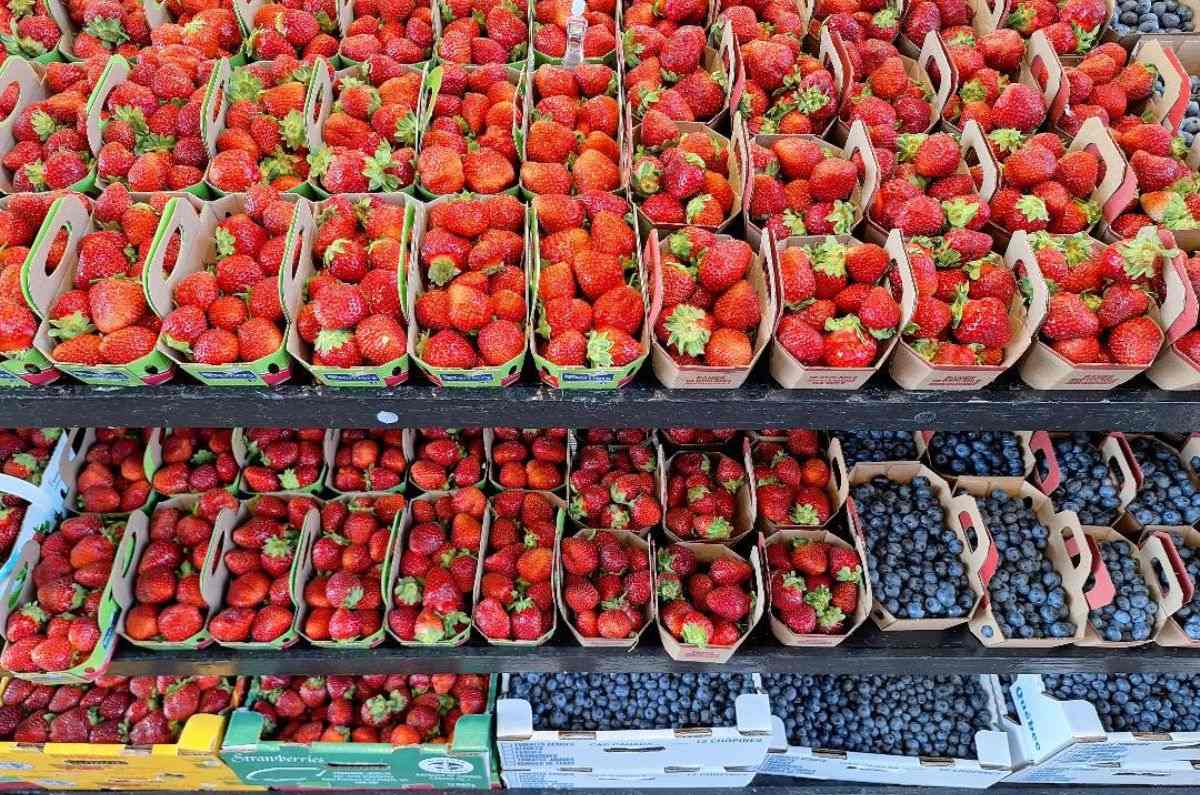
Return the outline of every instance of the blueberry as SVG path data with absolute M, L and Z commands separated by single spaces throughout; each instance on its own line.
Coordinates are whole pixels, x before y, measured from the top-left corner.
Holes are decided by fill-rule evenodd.
M 1109 732 L 1129 731 L 1160 732 L 1187 731 L 1200 724 L 1200 684 L 1194 676 L 1170 674 L 1072 674 L 1043 676 L 1047 693 L 1062 700 L 1085 700 L 1093 705 L 1104 729 Z

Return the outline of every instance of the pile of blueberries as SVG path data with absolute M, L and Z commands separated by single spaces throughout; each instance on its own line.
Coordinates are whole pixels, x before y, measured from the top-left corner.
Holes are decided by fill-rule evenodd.
M 988 698 L 978 679 L 970 676 L 878 676 L 763 674 L 762 679 L 769 696 L 773 713 L 783 721 L 789 744 L 814 748 L 866 753 L 952 757 L 962 759 L 976 758 L 974 733 L 994 727 Z
M 1130 448 L 1142 472 L 1143 481 L 1136 495 L 1126 509 L 1141 525 L 1167 525 L 1192 524 L 1200 519 L 1200 492 L 1192 482 L 1186 469 L 1180 461 L 1176 451 L 1167 445 L 1147 437 L 1137 437 L 1130 440 Z M 1200 466 L 1200 457 L 1192 461 L 1192 467 Z
M 1068 436 L 1055 438 L 1053 445 L 1061 476 L 1061 484 L 1049 495 L 1057 511 L 1074 511 L 1083 525 L 1108 526 L 1118 518 L 1120 506 L 1119 487 L 1109 470 L 1101 450 L 1093 444 L 1086 433 L 1075 433 Z M 1042 468 L 1042 478 L 1048 477 L 1048 470 Z
M 1046 549 L 1049 530 L 1043 525 L 1027 502 L 998 489 L 977 502 L 997 553 L 998 566 L 988 585 L 993 612 L 1004 638 L 1069 638 L 1075 634 L 1076 626 L 1070 619 L 1067 593 L 1063 587 L 1062 578 L 1046 555 Z M 988 635 L 992 628 L 985 625 L 983 632 Z
M 750 675 L 731 673 L 638 674 L 564 673 L 526 673 L 510 675 L 508 697 L 527 700 L 532 707 L 534 728 L 541 730 L 599 731 L 629 729 L 659 729 L 689 727 L 727 727 L 736 725 L 735 700 L 739 694 L 756 692 Z
M 1132 544 L 1120 539 L 1098 543 L 1102 560 L 1112 581 L 1116 595 L 1113 601 L 1107 605 L 1089 611 L 1089 621 L 1104 640 L 1112 642 L 1145 641 L 1151 637 L 1158 608 L 1140 571 Z M 1090 575 L 1085 585 L 1085 592 L 1094 586 L 1094 578 Z
M 1021 477 L 1025 474 L 1023 457 L 1018 437 L 1013 432 L 959 432 L 939 431 L 932 436 L 929 445 L 929 455 L 935 471 L 952 476 L 1002 476 Z
M 872 431 L 839 431 L 834 434 L 839 439 L 846 465 L 852 468 L 856 463 L 892 461 L 910 461 L 918 459 L 917 452 L 912 432 L 870 430 Z
M 1184 605 L 1175 613 L 1174 618 L 1182 628 L 1187 637 L 1193 640 L 1200 640 L 1200 594 L 1196 594 L 1190 602 Z M 1170 537 L 1189 576 L 1194 583 L 1200 583 L 1200 549 L 1187 546 L 1181 537 L 1173 533 Z
M 1109 732 L 1190 732 L 1200 730 L 1200 678 L 1193 675 L 1143 673 L 1139 674 L 1093 674 L 1043 675 L 1046 692 L 1059 700 L 1085 700 L 1093 705 L 1105 730 Z
M 1111 23 L 1112 27 L 1119 35 L 1173 33 L 1189 33 L 1194 31 L 1194 14 L 1190 7 L 1176 0 L 1119 0 Z
M 863 527 L 868 557 L 867 566 L 875 596 L 891 614 L 900 619 L 953 618 L 966 616 L 974 604 L 975 596 L 969 585 L 961 557 L 964 543 L 947 525 L 944 511 L 928 479 L 919 476 L 910 483 L 899 483 L 880 476 L 853 488 L 852 495 Z

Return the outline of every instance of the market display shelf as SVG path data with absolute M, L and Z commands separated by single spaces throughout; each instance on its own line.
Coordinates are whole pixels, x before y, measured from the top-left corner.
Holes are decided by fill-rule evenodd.
M 461 673 L 590 671 L 611 673 L 709 671 L 828 673 L 874 675 L 918 672 L 929 675 L 946 674 L 1109 672 L 1113 673 L 1164 672 L 1200 674 L 1200 654 L 1190 650 L 1149 646 L 1114 651 L 1100 648 L 1016 649 L 985 648 L 964 630 L 885 633 L 868 624 L 836 648 L 799 648 L 779 646 L 761 625 L 728 663 L 720 665 L 676 662 L 665 653 L 652 629 L 637 648 L 629 652 L 580 647 L 564 627 L 544 646 L 529 648 L 488 645 L 479 637 L 460 647 L 405 648 L 391 643 L 369 650 L 315 648 L 302 644 L 285 651 L 230 650 L 216 645 L 199 651 L 152 652 L 122 645 L 114 659 L 108 673 L 127 675 L 218 675 L 411 673 L 437 671 Z
M 1106 391 L 1037 391 L 1013 381 L 970 392 L 918 392 L 901 390 L 883 378 L 858 391 L 784 390 L 763 381 L 751 382 L 736 390 L 685 390 L 660 388 L 643 379 L 625 389 L 605 391 L 562 391 L 543 386 L 517 386 L 493 389 L 442 388 L 417 383 L 389 389 L 339 389 L 309 385 L 286 385 L 270 389 L 173 384 L 137 389 L 63 384 L 28 390 L 0 390 L 0 424 L 7 426 L 92 425 L 97 426 L 164 426 L 401 427 L 483 425 L 533 427 L 803 427 L 916 430 L 934 427 L 949 430 L 999 430 L 1039 428 L 1074 430 L 1180 431 L 1200 427 L 1200 395 L 1159 390 L 1140 380 L 1132 386 Z

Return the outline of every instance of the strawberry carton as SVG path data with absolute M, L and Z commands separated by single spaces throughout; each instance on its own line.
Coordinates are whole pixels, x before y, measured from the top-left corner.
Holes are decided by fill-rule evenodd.
M 744 137 L 736 130 L 732 141 L 699 123 L 673 121 L 660 112 L 650 111 L 642 124 L 632 129 L 629 138 L 638 154 L 631 167 L 630 185 L 637 208 L 639 230 L 645 235 L 653 228 L 672 231 L 689 224 L 717 231 L 725 229 L 741 211 L 748 154 Z
M 227 511 L 218 516 L 206 568 L 221 595 L 220 608 L 209 620 L 208 631 L 217 643 L 227 648 L 283 650 L 300 641 L 307 605 L 300 573 L 320 528 L 320 505 L 314 498 L 260 495 L 242 503 L 237 512 Z
M 1035 244 L 1041 246 L 1038 260 L 1045 263 L 1044 275 L 1060 287 L 1049 303 L 1037 338 L 1021 366 L 1021 379 L 1036 389 L 1108 389 L 1130 380 L 1151 365 L 1165 344 L 1173 344 L 1195 325 L 1197 305 L 1185 275 L 1182 254 L 1174 248 L 1171 233 L 1144 226 L 1138 237 L 1106 246 L 1087 237 L 1060 257 L 1044 250 L 1066 244 L 1071 239 L 1038 239 Z M 1102 289 L 1098 305 L 1093 294 Z M 1082 290 L 1092 290 L 1085 300 Z
M 177 56 L 165 48 L 152 48 L 140 55 L 136 67 L 119 56 L 110 58 L 88 105 L 87 132 L 88 144 L 96 154 L 97 184 L 101 188 L 118 181 L 142 199 L 142 194 L 159 191 L 185 191 L 202 198 L 207 196 L 203 173 L 215 149 L 215 117 L 227 85 L 229 70 L 227 61 L 197 63 L 190 57 Z
M 491 523 L 481 549 L 485 549 L 474 586 L 472 620 L 476 629 L 491 645 L 522 647 L 541 646 L 553 636 L 557 628 L 554 585 L 561 556 L 559 550 L 566 513 L 566 501 L 552 493 L 513 489 L 504 491 L 490 498 L 488 502 Z
M 903 330 L 909 323 L 916 300 L 912 276 L 899 232 L 892 229 L 882 246 L 872 243 L 861 243 L 849 235 L 805 236 L 778 241 L 771 232 L 765 241 L 776 271 L 778 312 L 773 322 L 773 345 L 770 362 L 772 376 L 785 388 L 859 389 L 879 370 L 892 354 Z
M 348 17 L 342 0 L 324 0 L 299 8 L 264 0 L 234 0 L 233 8 L 245 36 L 243 51 L 248 61 L 270 61 L 282 56 L 309 62 L 317 58 L 332 60 L 337 56 L 341 35 L 341 26 Z
M 653 611 L 657 618 L 660 640 L 668 655 L 675 661 L 720 664 L 728 662 L 762 617 L 766 602 L 760 554 L 758 547 L 751 548 L 749 562 L 726 545 L 677 542 L 657 549 Z
M 742 116 L 746 127 L 752 135 L 809 134 L 820 137 L 829 132 L 841 107 L 846 67 L 829 31 L 822 27 L 818 56 L 795 52 L 786 39 L 774 38 L 782 32 L 778 27 L 771 38 L 757 35 L 762 30 L 756 26 L 743 32 L 737 26 L 743 22 L 733 21 L 735 35 L 740 45 L 736 76 L 729 105 Z M 773 7 L 784 9 L 776 12 L 784 22 L 798 16 L 789 10 L 786 4 L 778 3 Z M 726 8 L 721 15 L 746 12 L 753 18 L 754 11 L 745 5 Z
M 737 429 L 727 428 L 717 429 L 677 428 L 665 428 L 659 430 L 666 445 L 673 450 L 679 449 L 712 450 L 717 451 L 742 447 L 742 432 Z
M 0 429 L 0 508 L 8 507 L 9 496 L 26 502 L 50 505 L 61 502 L 66 490 L 61 471 L 63 460 L 67 455 L 73 435 L 61 427 Z M 0 543 L 0 550 L 7 551 L 12 539 L 8 538 L 7 543 Z
M 80 64 L 35 64 L 20 58 L 7 58 L 0 68 L 0 85 L 17 85 L 19 94 L 11 112 L 0 124 L 0 190 L 7 194 L 65 189 L 89 191 L 95 183 L 95 168 L 86 137 L 86 116 L 94 90 L 107 61 L 104 57 L 97 57 Z
M 663 508 L 660 498 L 665 488 L 660 462 L 665 461 L 661 445 L 644 442 L 628 445 L 593 442 L 580 446 L 572 465 L 568 493 L 568 513 L 574 525 L 587 529 L 608 529 L 628 531 L 642 537 L 648 537 L 651 530 L 662 522 Z
M 638 253 L 639 245 L 637 227 L 627 201 L 621 196 L 594 191 L 574 197 L 563 194 L 540 194 L 533 197 L 530 228 L 534 265 L 531 293 L 537 298 L 531 305 L 528 327 L 530 351 L 543 383 L 562 389 L 599 389 L 626 386 L 636 374 L 650 351 L 649 325 L 646 321 L 645 276 Z
M 148 522 L 130 523 L 116 553 L 116 577 L 112 593 L 122 610 L 116 629 L 121 636 L 137 646 L 154 650 L 197 649 L 210 645 L 213 639 L 207 631 L 208 622 L 221 606 L 221 584 L 211 575 L 217 560 L 214 539 L 214 524 L 223 512 L 237 512 L 238 500 L 226 491 L 216 490 L 208 494 L 173 497 L 157 505 Z
M 778 39 L 781 43 L 789 40 L 803 46 L 807 31 L 805 21 L 801 18 L 797 4 L 776 0 L 760 5 L 751 5 L 741 0 L 733 0 L 719 10 L 709 27 L 710 42 L 718 40 L 723 36 L 725 24 L 732 25 L 732 32 L 739 49 L 755 40 L 767 40 L 777 34 L 784 38 Z
M 573 4 L 564 0 L 553 2 L 537 2 L 530 8 L 533 20 L 532 31 L 533 62 L 539 65 L 546 63 L 561 64 L 568 49 L 573 32 Z M 612 63 L 622 56 L 618 53 L 618 32 L 624 30 L 621 20 L 622 3 L 617 0 L 592 0 L 581 15 L 586 25 L 579 40 L 583 60 L 588 63 Z
M 199 494 L 218 488 L 234 492 L 240 471 L 232 447 L 232 428 L 156 428 L 151 431 L 146 443 L 143 464 L 145 474 L 157 493 L 167 497 Z
M 871 584 L 862 563 L 867 557 L 858 537 L 853 545 L 828 530 L 786 529 L 773 532 L 765 538 L 760 536 L 757 547 L 761 559 L 766 561 L 766 597 L 768 601 L 769 623 L 772 633 L 782 645 L 795 647 L 836 647 L 865 622 L 873 602 Z
M 245 192 L 255 184 L 268 184 L 281 191 L 307 194 L 307 181 L 310 169 L 308 157 L 319 145 L 317 121 L 320 111 L 333 102 L 329 83 L 314 79 L 316 70 L 331 68 L 322 58 L 302 64 L 290 55 L 281 55 L 272 60 L 253 63 L 234 69 L 229 76 L 226 91 L 210 126 L 215 135 L 215 149 L 205 173 L 205 183 L 215 197 Z
M 414 227 L 415 252 L 409 278 L 413 325 L 408 336 L 409 355 L 436 385 L 451 387 L 506 386 L 518 381 L 524 362 L 528 336 L 523 326 L 528 321 L 526 276 L 529 258 L 528 208 L 511 195 L 485 196 L 467 194 L 435 198 L 427 207 L 417 208 Z
M 125 518 L 106 520 L 94 512 L 63 519 L 55 530 L 40 540 L 31 540 L 20 550 L 20 564 L 33 570 L 16 594 L 10 594 L 11 609 L 5 627 L 5 645 L 0 658 L 5 669 L 38 684 L 87 683 L 102 675 L 117 645 L 116 625 L 123 611 L 113 595 L 114 582 L 120 575 L 114 565 L 117 548 L 128 525 L 145 527 L 146 515 L 136 511 Z
M 279 267 L 295 237 L 288 236 L 298 197 L 258 185 L 251 194 L 224 197 L 206 204 L 198 211 L 185 201 L 171 200 L 163 210 L 163 219 L 143 273 L 149 285 L 150 306 L 165 317 L 157 350 L 202 383 L 212 386 L 247 385 L 273 386 L 291 378 L 292 366 L 285 343 L 289 320 L 298 316 L 298 305 L 283 306 L 287 295 L 281 288 L 287 270 Z
M 155 499 L 153 488 L 146 478 L 143 465 L 145 444 L 150 432 L 140 429 L 112 428 L 85 428 L 72 437 L 72 450 L 64 459 L 62 473 L 68 487 L 64 500 L 68 511 L 79 513 L 99 513 L 106 517 L 123 516 L 149 507 Z
M 686 227 L 660 239 L 658 229 L 650 231 L 644 254 L 651 280 L 649 325 L 655 330 L 652 361 L 656 376 L 666 388 L 739 388 L 769 342 L 775 311 L 774 275 L 766 240 L 756 256 L 747 243 L 697 227 Z
M 9 33 L 0 42 L 9 56 L 18 56 L 38 64 L 46 64 L 60 60 L 58 47 L 64 32 L 71 29 L 71 24 L 61 4 L 55 0 L 44 0 L 26 6 L 22 6 L 7 17 Z
M 364 64 L 378 65 L 385 64 L 381 59 L 402 64 L 420 64 L 428 62 L 432 58 L 434 44 L 440 34 L 441 15 L 433 13 L 429 0 L 411 3 L 391 4 L 377 0 L 353 0 L 344 4 L 340 12 L 347 15 L 342 21 L 343 36 L 339 45 L 338 59 L 345 66 Z
M 748 242 L 754 247 L 760 247 L 764 227 L 771 229 L 778 241 L 793 236 L 833 234 L 848 235 L 861 223 L 879 180 L 878 163 L 864 126 L 857 121 L 852 125 L 844 148 L 840 149 L 811 135 L 757 134 L 749 139 L 749 163 L 753 163 L 753 173 L 747 181 L 743 201 L 743 217 Z
M 482 490 L 474 485 L 448 492 L 430 492 L 415 498 L 399 521 L 394 545 L 389 556 L 389 578 L 385 581 L 386 625 L 389 633 L 404 646 L 459 646 L 469 639 L 472 613 L 476 600 L 475 589 L 484 550 L 487 546 L 493 515 L 487 508 L 487 499 Z
M 479 2 L 472 0 L 452 0 L 439 5 L 441 24 L 436 53 L 441 63 L 472 64 L 517 64 L 526 60 L 529 52 L 530 28 L 529 10 L 525 0 L 505 3 L 495 1 Z
M 1004 6 L 991 0 L 956 0 L 937 3 L 932 0 L 916 0 L 905 5 L 897 45 L 902 53 L 915 58 L 929 31 L 937 32 L 949 46 L 969 44 L 973 35 L 984 36 L 997 28 L 997 20 L 1004 12 Z M 1024 47 L 1024 43 L 1019 41 L 1018 46 Z
M 485 443 L 485 429 L 467 427 L 457 429 L 435 428 L 417 428 L 413 443 L 415 454 L 409 469 L 408 481 L 417 491 L 443 491 L 470 486 L 483 486 L 486 480 L 488 454 Z
M 63 4 L 70 23 L 64 28 L 57 48 L 65 59 L 72 62 L 110 54 L 131 58 L 136 57 L 141 49 L 151 45 L 151 31 L 170 20 L 165 8 L 156 4 L 146 4 L 139 2 L 105 3 L 100 0 L 73 0 Z
M 636 646 L 646 630 L 653 622 L 653 573 L 654 551 L 653 542 L 627 530 L 612 529 L 608 530 L 582 530 L 562 540 L 555 588 L 562 617 L 580 645 L 586 648 L 617 648 L 630 650 Z
M 1002 612 L 1011 606 L 994 603 L 991 586 L 998 567 L 1006 565 L 1013 571 L 1018 570 L 1011 561 L 1005 563 L 999 556 L 979 573 L 985 590 L 978 606 L 967 627 L 980 643 L 988 647 L 1015 648 L 1054 648 L 1080 642 L 1084 636 L 1089 606 L 1084 596 L 1084 584 L 1091 566 L 1091 550 L 1087 549 L 1079 556 L 1077 540 L 1081 534 L 1077 517 L 1072 511 L 1056 512 L 1050 498 L 1028 483 L 1013 478 L 979 477 L 958 477 L 955 492 L 984 500 L 999 490 L 1022 503 L 1046 530 L 1046 538 L 1038 556 L 1048 560 L 1059 577 L 1066 596 L 1067 615 L 1075 630 L 1074 634 L 1058 637 L 1048 634 L 1041 637 L 1006 637 L 1001 625 Z M 1022 558 L 1034 561 L 1039 568 L 1041 564 L 1037 558 Z M 1024 595 L 1017 597 L 1018 601 L 1024 601 Z M 986 532 L 992 536 L 991 527 Z
M 1130 203 L 1113 221 L 1099 223 L 1097 236 L 1107 242 L 1135 236 L 1143 226 L 1156 225 L 1171 232 L 1179 246 L 1193 258 L 1200 244 L 1200 200 L 1194 197 L 1197 191 L 1195 174 L 1200 167 L 1200 145 L 1195 143 L 1185 151 L 1181 151 L 1178 138 L 1172 134 L 1161 124 L 1140 123 L 1126 127 L 1124 131 L 1113 131 L 1114 138 L 1129 156 L 1131 169 L 1136 177 L 1138 190 L 1137 203 Z M 1189 258 L 1188 273 L 1196 271 Z
M 334 454 L 325 479 L 325 488 L 340 495 L 361 492 L 403 493 L 406 487 L 409 463 L 415 460 L 413 429 L 334 429 Z
M 624 119 L 626 111 L 617 70 L 602 64 L 582 64 L 573 70 L 544 63 L 531 72 L 526 81 L 531 88 L 523 98 L 520 183 L 525 195 L 612 192 L 627 188 L 630 164 L 626 141 L 628 130 Z
M 417 162 L 417 194 L 427 200 L 467 190 L 482 194 L 517 193 L 517 170 L 520 166 L 520 149 L 526 73 L 522 67 L 493 64 L 479 66 L 445 63 L 429 71 L 423 92 L 420 143 Z
M 819 37 L 821 27 L 827 27 L 848 42 L 858 44 L 870 40 L 892 43 L 900 32 L 900 21 L 904 18 L 905 2 L 901 0 L 891 0 L 887 3 L 876 0 L 799 0 L 798 9 L 809 34 L 811 43 Z
M 153 46 L 175 44 L 181 44 L 194 49 L 205 61 L 223 58 L 242 60 L 243 31 L 231 3 L 195 8 L 179 0 L 168 0 L 164 3 L 169 21 L 156 25 L 151 37 Z
M 840 442 L 836 437 L 830 438 L 823 452 L 816 433 L 808 434 L 791 434 L 783 441 L 759 440 L 751 444 L 752 480 L 754 484 L 756 513 L 767 530 L 826 527 L 837 514 L 846 500 L 849 489 L 849 480 Z
M 1114 0 L 1017 0 L 1007 8 L 1007 15 L 996 20 L 1000 26 L 1013 29 L 1028 39 L 1035 31 L 1042 30 L 1056 53 L 1060 55 L 1086 54 L 1100 42 L 1109 20 L 1113 17 L 1116 5 Z
M 511 489 L 528 489 L 538 491 L 560 492 L 564 489 L 568 480 L 570 460 L 575 451 L 575 441 L 568 428 L 525 429 L 512 427 L 484 429 L 484 443 L 489 465 L 489 483 L 498 490 Z
M 332 86 L 324 86 L 332 80 L 327 70 L 314 70 L 313 78 L 318 84 L 317 90 L 321 95 L 337 97 L 334 103 L 320 105 L 315 126 L 320 132 L 320 143 L 310 155 L 309 190 L 321 199 L 333 194 L 344 194 L 413 192 L 418 134 L 417 120 L 422 117 L 419 106 L 426 69 L 398 64 L 369 71 L 369 63 L 335 72 Z
M 625 35 L 630 38 L 623 46 L 626 63 L 623 80 L 624 92 L 635 119 L 642 120 L 650 110 L 657 110 L 671 120 L 715 127 L 721 124 L 729 109 L 737 60 L 737 50 L 734 37 L 728 26 L 721 26 L 718 48 L 707 47 L 704 27 L 685 23 L 668 34 L 643 27 L 631 27 Z
M 1015 365 L 1028 348 L 1046 313 L 1048 288 L 1026 234 L 1020 231 L 1010 239 L 1003 260 L 994 253 L 956 268 L 938 271 L 938 289 L 919 296 L 904 337 L 892 360 L 889 373 L 905 389 L 971 390 L 981 388 Z M 946 317 L 943 287 L 952 278 L 967 286 L 967 295 L 958 294 L 950 299 L 949 324 L 942 324 Z M 924 249 L 914 256 L 929 256 Z
M 955 616 L 913 618 L 897 616 L 886 608 L 884 595 L 880 591 L 880 583 L 886 572 L 872 570 L 874 605 L 871 611 L 872 619 L 881 631 L 944 630 L 967 623 L 976 612 L 985 594 L 982 576 L 991 567 L 988 561 L 994 558 L 992 542 L 974 499 L 968 495 L 953 496 L 947 482 L 922 464 L 915 462 L 889 462 L 885 463 L 859 463 L 850 471 L 851 495 L 847 502 L 847 522 L 852 536 L 872 555 L 872 532 L 878 540 L 878 529 L 872 531 L 861 513 L 855 497 L 855 488 L 876 478 L 883 478 L 893 483 L 908 484 L 918 478 L 925 478 L 942 512 L 944 527 L 956 538 L 961 551 L 950 559 L 961 561 L 963 568 L 960 585 L 964 585 L 973 598 L 971 607 Z M 926 559 L 926 565 L 932 567 L 933 561 Z M 966 529 L 974 530 L 970 536 Z M 901 605 L 905 611 L 909 605 Z
M 303 203 L 297 207 L 289 234 L 289 247 L 295 267 L 282 269 L 284 304 L 299 307 L 294 322 L 290 324 L 285 347 L 322 384 L 341 387 L 368 387 L 391 386 L 406 382 L 409 373 L 407 317 L 411 317 L 411 307 L 406 305 L 405 279 L 407 275 L 410 242 L 416 212 L 413 201 L 399 195 L 342 194 L 317 204 Z
M 1197 648 L 1200 644 L 1195 637 L 1195 594 L 1196 582 L 1192 575 L 1194 571 L 1194 550 L 1200 546 L 1200 530 L 1190 526 L 1151 526 L 1144 529 L 1143 539 L 1155 534 L 1162 540 L 1181 590 L 1181 608 L 1172 614 L 1156 634 L 1155 643 L 1160 646 Z M 1192 552 L 1190 561 L 1185 566 L 1181 556 L 1181 550 Z
M 649 0 L 622 0 L 622 31 L 638 26 L 652 28 L 664 36 L 668 36 L 682 25 L 693 25 L 709 28 L 715 20 L 717 9 L 716 4 L 701 0 L 672 0 L 668 3 L 656 3 Z
M 1186 310 L 1176 322 L 1166 330 L 1166 343 L 1153 364 L 1147 371 L 1147 377 L 1159 387 L 1166 390 L 1186 390 L 1200 387 L 1200 332 L 1195 323 L 1189 328 L 1188 324 L 1189 314 Z M 1193 255 L 1183 261 L 1187 278 L 1183 280 L 1186 293 L 1185 304 L 1190 306 L 1190 302 L 1196 295 L 1196 281 L 1194 277 L 1194 265 L 1199 261 Z M 1187 246 L 1181 241 L 1190 239 L 1196 233 L 1175 231 L 1171 233 L 1182 248 Z
M 131 209 L 125 195 L 125 212 L 109 212 L 107 203 L 98 202 L 93 212 L 79 195 L 66 195 L 53 203 L 23 265 L 22 279 L 35 306 L 45 307 L 33 344 L 60 370 L 90 384 L 129 386 L 157 385 L 173 378 L 175 368 L 168 358 L 155 349 L 159 336 L 160 319 L 147 298 L 145 258 L 160 222 L 161 195 L 153 205 L 141 204 Z M 59 265 L 47 273 L 60 230 L 67 230 L 66 244 Z
M 334 648 L 374 648 L 384 641 L 385 590 L 391 581 L 390 569 L 396 562 L 390 552 L 400 527 L 400 516 L 405 511 L 406 500 L 402 495 L 364 494 L 337 497 L 321 506 L 320 529 L 299 564 L 297 580 L 303 583 L 303 598 L 309 610 L 301 630 L 303 637 L 314 646 Z
M 666 476 L 660 480 L 659 498 L 664 510 L 663 525 L 669 540 L 722 545 L 731 547 L 753 530 L 756 511 L 755 487 L 748 473 L 753 471 L 749 441 L 744 439 L 738 458 L 719 452 L 681 451 L 671 456 L 666 463 Z
M 291 494 L 315 494 L 320 492 L 336 450 L 336 429 L 307 428 L 298 430 L 274 428 L 235 428 L 232 440 L 232 450 L 242 473 L 237 484 L 240 492 L 247 495 L 283 492 Z

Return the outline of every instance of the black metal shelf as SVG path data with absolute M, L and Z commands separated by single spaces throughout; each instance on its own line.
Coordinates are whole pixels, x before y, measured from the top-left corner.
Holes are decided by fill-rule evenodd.
M 646 378 L 622 390 L 565 392 L 541 386 L 520 385 L 502 389 L 446 389 L 418 383 L 385 390 L 334 389 L 309 385 L 284 385 L 275 389 L 206 387 L 196 384 L 174 384 L 136 389 L 55 384 L 41 389 L 0 391 L 0 425 L 235 426 L 332 427 L 507 425 L 529 427 L 801 427 L 915 430 L 931 428 L 965 430 L 1055 429 L 1061 430 L 1189 431 L 1200 427 L 1200 394 L 1157 390 L 1142 380 L 1127 388 L 1103 392 L 1039 392 L 1010 381 L 975 392 L 911 392 L 898 389 L 883 377 L 858 392 L 784 390 L 757 379 L 738 390 L 668 390 L 653 385 Z
M 151 652 L 122 644 L 108 672 L 125 675 L 215 675 L 412 673 L 437 671 L 478 673 L 579 671 L 622 672 L 724 671 L 867 674 L 883 674 L 918 671 L 925 674 L 1120 672 L 1167 672 L 1200 674 L 1200 652 L 1151 646 L 1116 651 L 1096 648 L 1018 649 L 984 648 L 967 631 L 884 633 L 867 623 L 837 648 L 796 648 L 779 646 L 765 626 L 760 626 L 726 665 L 675 662 L 662 650 L 653 626 L 647 630 L 640 645 L 631 652 L 581 648 L 563 626 L 547 645 L 534 648 L 486 645 L 478 636 L 459 648 L 411 648 L 389 643 L 371 650 L 323 649 L 302 644 L 283 652 L 232 650 L 217 646 L 193 652 Z

